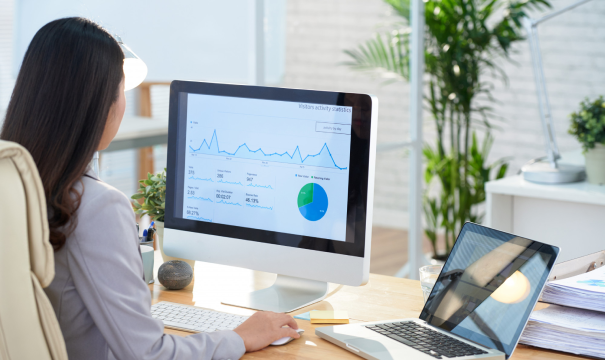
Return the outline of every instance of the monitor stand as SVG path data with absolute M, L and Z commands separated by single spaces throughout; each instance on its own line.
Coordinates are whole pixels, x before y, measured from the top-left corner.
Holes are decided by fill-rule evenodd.
M 222 302 L 224 304 L 248 308 L 258 310 L 280 312 L 285 313 L 293 311 L 316 302 L 320 301 L 326 297 L 328 293 L 328 282 L 317 281 L 281 275 L 278 275 L 273 285 L 267 288 L 232 297 Z

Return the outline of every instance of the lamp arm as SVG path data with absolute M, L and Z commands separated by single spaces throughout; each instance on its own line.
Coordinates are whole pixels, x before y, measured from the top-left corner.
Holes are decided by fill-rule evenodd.
M 547 88 L 544 76 L 542 61 L 539 44 L 537 30 L 532 20 L 528 18 L 524 18 L 524 25 L 527 31 L 530 48 L 533 70 L 539 109 L 544 135 L 546 155 L 549 162 L 552 168 L 557 168 L 557 159 L 560 157 L 555 135 L 549 100 L 548 99 Z
M 524 26 L 527 32 L 529 41 L 534 75 L 541 119 L 545 140 L 545 146 L 548 160 L 552 168 L 557 168 L 557 160 L 560 156 L 554 129 L 554 125 L 545 79 L 537 30 L 538 25 L 592 0 L 580 0 L 572 4 L 538 19 L 524 18 Z
M 572 9 L 590 1 L 592 0 L 579 0 L 579 1 L 561 9 L 547 15 L 539 19 L 533 20 L 532 21 L 533 26 L 535 27 L 539 24 L 543 22 L 555 17 Z

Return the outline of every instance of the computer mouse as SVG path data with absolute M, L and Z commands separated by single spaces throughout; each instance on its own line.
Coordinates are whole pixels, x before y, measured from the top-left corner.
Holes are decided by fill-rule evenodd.
M 284 345 L 288 343 L 294 339 L 294 338 L 288 336 L 277 340 L 270 344 L 275 346 Z M 299 329 L 296 330 L 298 333 L 302 335 L 302 334 L 304 331 L 304 330 L 299 328 Z

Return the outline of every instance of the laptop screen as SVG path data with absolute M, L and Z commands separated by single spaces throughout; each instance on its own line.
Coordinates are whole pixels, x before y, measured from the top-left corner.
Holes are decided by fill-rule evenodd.
M 557 257 L 559 248 L 467 222 L 463 228 L 440 274 L 419 318 L 428 323 L 490 348 L 497 349 L 505 353 L 507 358 L 511 355 L 524 328 Z

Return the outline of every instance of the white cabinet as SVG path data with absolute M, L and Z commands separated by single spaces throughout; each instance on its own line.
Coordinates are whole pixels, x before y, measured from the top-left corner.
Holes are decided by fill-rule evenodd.
M 585 182 L 556 185 L 545 185 L 527 182 L 520 175 L 486 183 L 486 214 L 485 225 L 520 236 L 562 247 L 558 262 L 565 261 L 605 249 L 605 186 L 592 185 Z

